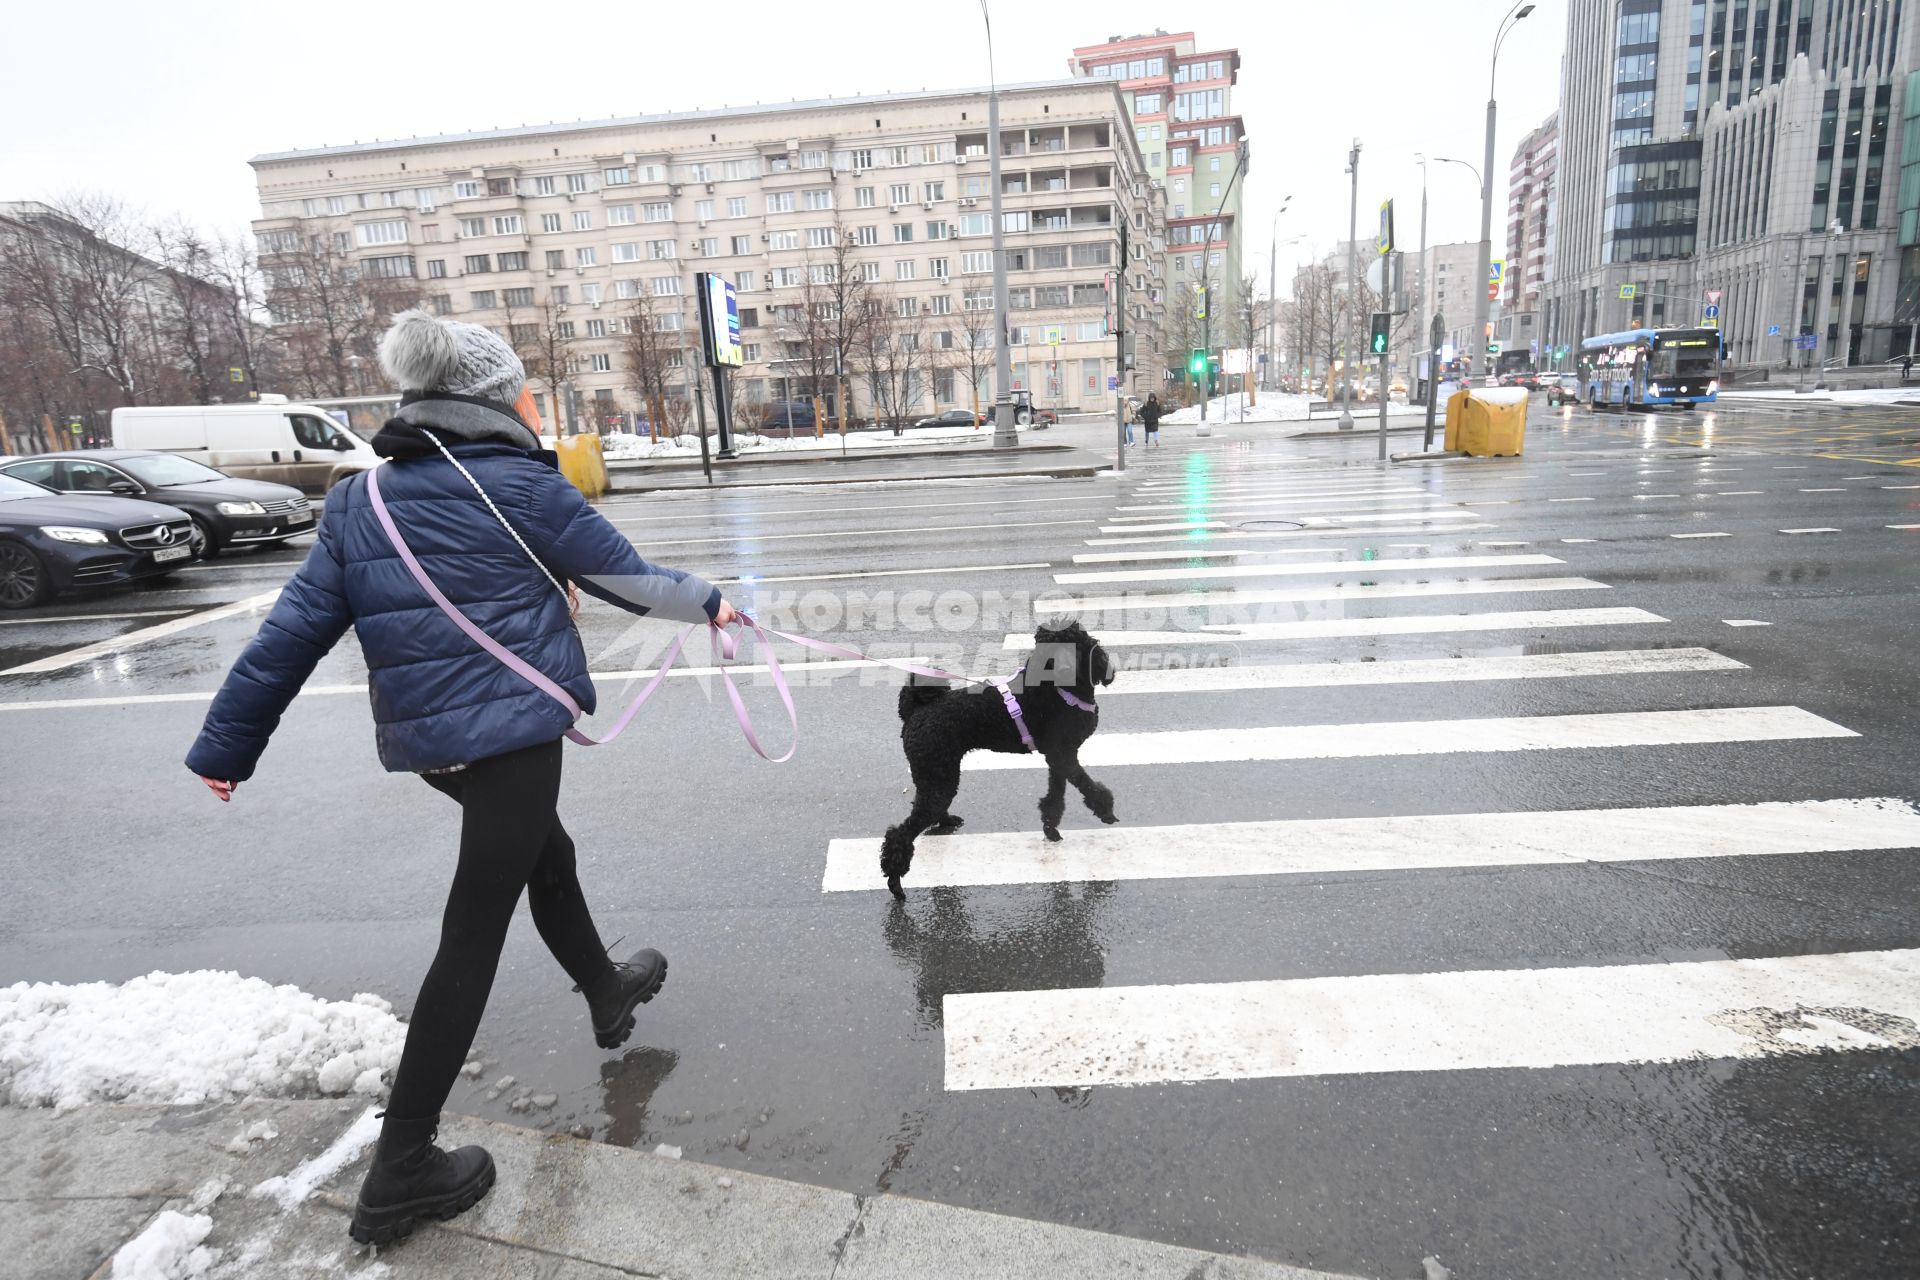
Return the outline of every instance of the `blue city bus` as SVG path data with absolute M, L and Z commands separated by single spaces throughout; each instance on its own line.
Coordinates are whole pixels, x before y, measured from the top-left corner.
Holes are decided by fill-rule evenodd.
M 1636 329 L 1590 338 L 1583 343 L 1583 354 L 1590 365 L 1584 379 L 1587 401 L 1591 407 L 1650 407 L 1668 405 L 1688 407 L 1717 400 L 1723 348 L 1719 330 L 1712 328 Z

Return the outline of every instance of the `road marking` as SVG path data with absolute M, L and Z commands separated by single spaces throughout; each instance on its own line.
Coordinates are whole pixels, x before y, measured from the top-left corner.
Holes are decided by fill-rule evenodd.
M 1843 492 L 1848 491 L 1843 487 L 1801 488 L 1798 492 L 1805 493 Z
M 1163 532 L 1189 530 L 1228 529 L 1234 527 L 1223 520 L 1195 520 L 1182 522 L 1100 525 L 1099 532 L 1113 534 L 1118 533 Z
M 1471 579 L 1435 582 L 1347 583 L 1295 588 L 1229 588 L 1212 591 L 1137 593 L 1098 597 L 1043 597 L 1035 602 L 1035 611 L 1048 616 L 1078 616 L 1163 609 L 1230 609 L 1266 604 L 1413 597 L 1609 589 L 1608 584 L 1583 577 Z
M 1116 505 L 1115 511 L 1155 513 L 1161 516 L 1206 507 L 1249 509 L 1306 502 L 1326 501 L 1347 502 L 1366 500 L 1402 499 L 1419 496 L 1441 497 L 1416 488 L 1327 491 L 1286 495 L 1247 495 L 1198 493 L 1180 501 Z
M 1447 615 L 1443 614 L 1399 615 L 1376 618 L 1307 619 L 1287 622 L 1210 624 L 1192 631 L 1096 630 L 1094 634 L 1108 647 L 1171 646 L 1194 644 L 1232 644 L 1249 641 L 1393 635 L 1659 623 L 1668 619 L 1636 607 L 1608 607 L 1583 609 L 1510 611 Z M 1002 648 L 1027 651 L 1037 643 L 1030 633 L 1007 633 Z
M 1786 470 L 1809 469 L 1808 464 L 1792 464 L 1790 465 L 1776 465 L 1771 469 L 1780 470 Z
M 1853 737 L 1860 735 L 1795 706 L 1763 706 L 1644 712 L 1588 713 L 1530 717 L 1322 724 L 1098 734 L 1081 747 L 1080 760 L 1087 767 L 1319 759 L 1748 742 Z M 966 756 L 962 768 L 969 771 L 1041 770 L 1047 762 L 1040 756 L 976 753 Z
M 717 578 L 708 580 L 715 585 L 847 580 L 885 577 L 994 572 L 1052 568 L 1048 561 L 1010 564 L 954 566 L 932 568 L 861 571 L 805 575 L 766 576 L 748 575 L 732 578 Z
M 170 616 L 186 613 L 188 609 L 158 609 L 126 612 L 15 618 L 0 619 L 0 626 L 10 625 L 23 626 L 134 619 L 143 617 Z
M 1096 524 L 1095 518 L 1013 523 L 997 523 L 945 526 L 924 526 L 780 533 L 744 534 L 693 539 L 665 540 L 641 538 L 635 540 L 636 545 L 650 548 L 742 543 L 747 542 L 784 542 L 790 540 L 873 536 L 1047 527 Z
M 911 881 L 920 888 L 1247 876 L 1332 875 L 1477 867 L 1603 863 L 1920 848 L 1920 813 L 1902 799 L 1868 798 L 1748 804 L 1477 813 L 1104 827 L 1074 831 L 1062 842 L 1049 842 L 1037 831 L 956 834 L 919 844 Z M 886 887 L 876 871 L 881 841 L 875 837 L 831 839 L 821 886 L 823 893 L 877 891 Z
M 1732 535 L 1725 532 L 1692 532 L 1690 533 L 1676 533 L 1667 535 L 1671 538 L 1680 539 L 1718 538 L 1729 537 Z
M 1418 525 L 1450 520 L 1482 520 L 1480 513 L 1470 510 L 1453 508 L 1421 509 L 1384 511 L 1372 514 L 1352 512 L 1335 513 L 1323 515 L 1311 514 L 1299 516 L 1299 522 L 1310 525 L 1348 525 L 1373 522 L 1399 522 L 1412 525 Z M 1396 532 L 1430 532 L 1416 528 L 1400 530 Z
M 1499 548 L 1516 547 L 1529 545 L 1524 541 L 1487 541 L 1483 540 L 1476 544 L 1484 547 Z
M 1271 549 L 1249 548 L 1208 550 L 1197 548 L 1161 551 L 1078 553 L 1072 557 L 1074 563 L 1115 563 L 1149 561 L 1228 558 L 1262 556 L 1310 555 L 1345 549 L 1314 547 Z M 1329 531 L 1311 530 L 1305 532 L 1321 537 L 1329 536 Z
M 1920 485 L 1883 485 L 1882 488 L 1886 490 L 1913 490 L 1920 489 Z
M 1111 502 L 1111 494 L 1080 494 L 1044 498 L 975 500 L 935 503 L 876 504 L 838 508 L 839 514 L 856 514 L 868 512 L 896 510 L 922 511 L 932 509 L 989 506 L 997 507 L 1041 504 L 1054 505 L 1067 502 Z M 737 511 L 699 512 L 702 519 L 763 519 L 767 517 L 787 515 L 819 515 L 819 508 L 803 508 L 764 510 L 748 508 Z M 610 522 L 616 524 L 663 524 L 683 525 L 691 511 L 680 511 L 662 515 L 657 510 L 645 516 L 608 516 Z M 658 499 L 672 497 L 676 491 L 658 491 L 646 505 L 655 506 Z M 622 503 L 608 509 L 621 510 L 634 503 Z M 723 491 L 707 496 L 718 497 L 729 496 L 728 491 Z
M 1641 469 L 1635 473 L 1640 476 L 1645 476 L 1657 474 L 1674 474 L 1677 469 Z
M 1197 693 L 1240 690 L 1574 678 L 1632 674 L 1696 673 L 1745 669 L 1745 664 L 1701 647 L 1666 649 L 1622 650 L 1354 662 L 1306 663 L 1129 671 L 1113 686 L 1101 690 L 1099 697 L 1159 693 Z
M 1792 528 L 1778 530 L 1784 534 L 1812 534 L 1841 532 L 1841 529 L 1830 527 L 1809 527 L 1805 528 Z
M 1587 496 L 1585 497 L 1551 497 L 1546 500 L 1550 503 L 1591 502 L 1597 500 L 1593 497 Z
M 1903 530 L 1909 530 L 1920 529 L 1920 524 L 1894 524 L 1885 526 L 1887 529 Z
M 1750 490 L 1748 491 L 1718 491 L 1718 496 L 1753 496 L 1762 494 L 1765 491 L 1757 490 Z
M 1570 544 L 1591 544 L 1598 540 L 1591 538 L 1561 538 L 1559 542 Z
M 1773 624 L 1765 621 L 1746 619 L 1724 619 L 1723 624 L 1734 627 L 1765 627 Z
M 1678 498 L 1684 496 L 1677 493 L 1662 493 L 1660 494 L 1643 494 L 1633 495 L 1634 498 L 1639 500 L 1652 499 Z
M 0 676 L 35 674 L 62 670 L 99 657 L 117 653 L 188 630 L 242 614 L 265 610 L 280 596 L 281 590 L 277 588 L 272 591 L 249 597 L 243 600 L 132 631 L 115 637 L 0 671 Z
M 1326 977 L 1267 981 L 955 994 L 944 996 L 945 1083 L 948 1090 L 1140 1084 L 1185 1081 L 1759 1058 L 1914 1046 L 1911 1025 L 1920 1018 L 1920 950 L 1891 950 L 1737 960 Z
M 1086 546 L 1119 546 L 1182 543 L 1190 545 L 1210 544 L 1231 539 L 1266 539 L 1300 535 L 1301 530 L 1240 529 L 1228 526 L 1217 530 L 1191 529 L 1181 532 L 1155 534 L 1137 537 L 1102 537 L 1083 540 Z M 1313 517 L 1303 516 L 1292 522 L 1307 526 L 1309 531 L 1343 527 L 1351 523 L 1381 519 L 1404 520 L 1422 523 L 1437 520 L 1476 518 L 1474 513 L 1456 514 L 1448 510 L 1431 509 L 1426 513 L 1415 511 L 1401 511 L 1372 515 Z
M 1568 473 L 1569 478 L 1588 477 L 1600 476 L 1606 473 L 1599 471 L 1589 471 L 1587 472 Z
M 1507 555 L 1431 556 L 1396 559 L 1350 560 L 1186 567 L 1148 570 L 1055 573 L 1053 577 L 1056 584 L 1110 582 L 1177 581 L 1187 579 L 1276 576 L 1308 574 L 1359 573 L 1363 575 L 1386 572 L 1495 567 L 1555 565 L 1566 563 L 1557 557 L 1538 554 Z

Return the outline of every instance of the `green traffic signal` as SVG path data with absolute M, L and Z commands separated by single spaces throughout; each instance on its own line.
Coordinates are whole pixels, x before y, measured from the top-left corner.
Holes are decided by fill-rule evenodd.
M 1189 365 L 1189 371 L 1197 377 L 1205 375 L 1208 365 L 1208 354 L 1205 349 L 1197 348 L 1192 350 Z
M 1371 330 L 1370 353 L 1377 356 L 1384 355 L 1388 352 L 1391 314 L 1387 312 L 1376 312 L 1371 314 Z

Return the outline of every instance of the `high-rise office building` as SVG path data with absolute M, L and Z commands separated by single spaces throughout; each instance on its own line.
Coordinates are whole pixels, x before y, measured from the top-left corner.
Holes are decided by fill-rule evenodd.
M 1908 196 L 1896 170 L 1919 34 L 1906 5 L 1815 0 L 1570 0 L 1562 85 L 1554 266 L 1542 323 L 1546 342 L 1576 349 L 1585 336 L 1638 326 L 1720 323 L 1734 364 L 1864 363 L 1882 360 L 1907 338 L 1898 298 L 1916 294 L 1911 210 L 1920 217 L 1920 183 Z
M 1166 187 L 1170 284 L 1188 315 L 1203 280 L 1207 289 L 1213 346 L 1218 347 L 1244 340 L 1237 328 L 1247 309 L 1242 289 L 1242 201 L 1246 171 L 1234 175 L 1246 139 L 1242 119 L 1232 111 L 1231 95 L 1241 65 L 1237 49 L 1206 49 L 1192 33 L 1156 31 L 1147 35 L 1113 38 L 1074 50 L 1069 64 L 1076 75 L 1116 81 L 1129 113 L 1147 173 Z

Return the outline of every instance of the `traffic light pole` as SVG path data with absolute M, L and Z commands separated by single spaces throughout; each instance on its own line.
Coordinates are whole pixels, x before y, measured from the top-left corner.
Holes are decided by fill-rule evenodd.
M 1388 407 L 1390 399 L 1388 376 L 1388 354 L 1384 349 L 1379 357 L 1378 394 L 1378 460 L 1384 462 L 1388 455 L 1387 429 Z

